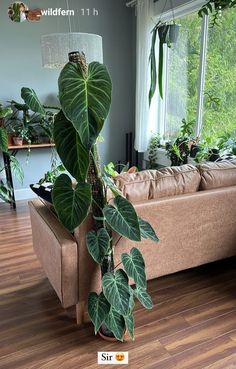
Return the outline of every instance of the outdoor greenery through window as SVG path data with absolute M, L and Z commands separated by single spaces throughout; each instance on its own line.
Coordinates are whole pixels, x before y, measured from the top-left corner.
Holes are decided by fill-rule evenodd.
M 170 48 L 166 48 L 165 52 L 166 60 L 166 71 L 164 79 L 165 83 L 164 108 L 163 122 L 159 121 L 159 132 L 163 133 L 164 140 L 172 139 L 178 135 L 183 117 L 188 122 L 195 120 L 196 133 L 200 135 L 202 139 L 210 139 L 213 144 L 222 136 L 230 135 L 234 136 L 236 129 L 236 64 L 235 60 L 236 50 L 236 24 L 235 9 L 226 9 L 221 20 L 220 27 L 216 26 L 213 29 L 208 26 L 208 42 L 205 42 L 202 36 L 204 19 L 199 18 L 197 13 L 192 13 L 177 20 L 181 26 L 177 43 Z M 204 48 L 206 48 L 206 62 L 204 66 L 205 78 L 205 83 L 199 95 L 199 84 L 201 61 Z M 199 100 L 203 93 L 204 101 L 202 114 L 199 120 Z

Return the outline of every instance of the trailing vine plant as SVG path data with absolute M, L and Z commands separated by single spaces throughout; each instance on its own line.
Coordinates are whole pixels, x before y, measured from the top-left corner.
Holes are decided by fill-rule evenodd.
M 115 252 L 113 237 L 113 231 L 133 241 L 140 242 L 142 238 L 149 238 L 157 243 L 158 237 L 150 224 L 138 216 L 132 204 L 120 194 L 113 181 L 111 176 L 101 171 L 97 146 L 97 140 L 109 112 L 111 101 L 112 82 L 106 67 L 98 62 L 93 62 L 88 65 L 83 53 L 76 52 L 70 54 L 70 60 L 61 71 L 59 78 L 59 97 L 61 105 L 61 110 L 56 117 L 54 125 L 54 138 L 57 150 L 64 166 L 77 183 L 74 188 L 71 178 L 66 174 L 62 174 L 56 179 L 53 190 L 53 203 L 60 221 L 71 233 L 90 215 L 93 221 L 93 228 L 87 233 L 86 242 L 88 251 L 96 263 L 100 265 L 102 281 L 102 290 L 100 294 L 91 291 L 88 297 L 88 313 L 94 325 L 96 334 L 101 328 L 104 334 L 112 334 L 119 340 L 123 340 L 125 330 L 127 329 L 132 339 L 134 339 L 134 299 L 136 298 L 148 309 L 153 308 L 151 298 L 147 292 L 147 285 L 144 259 L 138 248 L 132 248 L 131 253 L 122 253 L 121 260 L 122 267 L 114 267 L 113 253 Z M 106 193 L 109 187 L 114 197 L 112 203 L 107 202 Z M 135 285 L 131 287 L 128 279 L 132 279 Z
M 205 15 L 212 15 L 212 18 L 210 23 L 210 27 L 214 27 L 215 25 L 219 25 L 219 20 L 222 15 L 222 12 L 224 9 L 236 7 L 236 0 L 210 0 L 205 4 L 204 4 L 198 12 L 199 17 L 201 17 L 201 18 Z

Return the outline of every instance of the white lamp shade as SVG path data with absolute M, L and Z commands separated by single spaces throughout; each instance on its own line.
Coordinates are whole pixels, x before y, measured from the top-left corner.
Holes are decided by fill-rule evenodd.
M 53 34 L 43 35 L 41 39 L 42 59 L 43 67 L 48 68 L 62 68 L 68 61 L 68 54 L 71 52 L 82 52 L 85 54 L 87 63 L 95 61 L 103 63 L 102 37 L 98 35 L 86 33 L 57 33 Z

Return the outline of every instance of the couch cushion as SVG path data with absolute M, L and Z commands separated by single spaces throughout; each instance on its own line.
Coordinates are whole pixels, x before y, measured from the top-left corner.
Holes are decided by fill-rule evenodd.
M 177 195 L 186 193 L 190 193 L 198 191 L 200 180 L 200 175 L 198 169 L 192 165 L 185 165 L 178 167 L 168 167 L 157 170 L 146 170 L 139 172 L 130 174 L 128 173 L 115 177 L 115 183 L 122 192 L 125 197 L 132 201 L 141 201 L 158 198 Z
M 206 163 L 198 165 L 198 168 L 201 175 L 200 190 L 206 190 L 223 187 L 231 186 L 236 185 L 236 160 L 232 161 L 225 161 L 210 163 Z

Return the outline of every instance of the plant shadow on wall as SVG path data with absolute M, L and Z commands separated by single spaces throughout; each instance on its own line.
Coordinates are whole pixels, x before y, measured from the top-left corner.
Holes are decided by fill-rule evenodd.
M 59 79 L 59 97 L 62 109 L 56 117 L 54 127 L 54 139 L 58 153 L 65 167 L 78 184 L 73 188 L 71 178 L 65 174 L 60 175 L 56 180 L 53 189 L 53 203 L 60 221 L 71 232 L 83 222 L 88 215 L 93 219 L 93 228 L 86 236 L 87 249 L 94 261 L 100 265 L 102 277 L 102 292 L 98 295 L 94 292 L 90 293 L 88 299 L 88 311 L 95 328 L 95 333 L 100 332 L 104 336 L 114 337 L 118 340 L 123 341 L 126 328 L 134 340 L 134 317 L 133 313 L 136 297 L 147 310 L 152 308 L 151 298 L 147 292 L 147 285 L 145 271 L 145 264 L 141 253 L 138 248 L 133 247 L 130 253 L 123 253 L 119 265 L 114 266 L 113 252 L 115 252 L 114 233 L 140 243 L 142 236 L 158 242 L 158 238 L 150 224 L 138 216 L 132 204 L 119 193 L 111 177 L 106 172 L 102 173 L 100 166 L 97 145 L 97 139 L 106 119 L 110 109 L 112 84 L 109 74 L 105 66 L 97 62 L 93 62 L 87 65 L 84 54 L 75 53 L 70 55 L 70 61 L 62 70 Z M 107 192 L 112 192 L 112 200 L 108 201 Z M 133 280 L 135 286 L 130 287 L 129 278 Z M 122 263 L 124 268 L 117 268 Z

